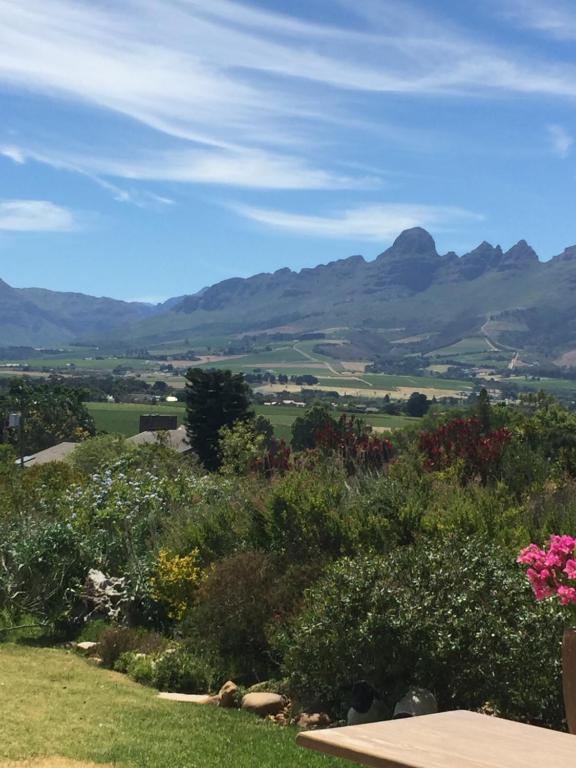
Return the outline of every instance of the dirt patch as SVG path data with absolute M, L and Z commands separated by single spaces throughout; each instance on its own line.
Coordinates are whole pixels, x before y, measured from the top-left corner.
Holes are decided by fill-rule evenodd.
M 4 761 L 0 760 L 0 768 L 113 768 L 112 764 L 100 764 L 89 762 L 75 760 L 57 756 L 55 757 L 40 758 L 18 761 Z
M 315 385 L 312 389 L 337 392 L 340 396 L 366 399 L 381 398 L 387 395 L 394 399 L 406 400 L 415 391 L 425 394 L 430 398 L 452 397 L 459 398 L 468 396 L 469 391 L 464 391 L 452 389 L 444 389 L 429 387 L 418 387 L 414 386 L 385 389 L 375 388 L 358 389 L 352 386 L 344 387 Z M 292 384 L 280 385 L 276 384 L 259 387 L 255 390 L 264 394 L 277 393 L 284 391 L 292 393 L 300 393 L 302 388 L 298 385 Z M 335 383 L 339 380 L 334 378 Z
M 356 372 L 364 373 L 366 368 L 369 363 L 365 362 L 357 361 L 341 361 L 341 364 L 345 370 Z

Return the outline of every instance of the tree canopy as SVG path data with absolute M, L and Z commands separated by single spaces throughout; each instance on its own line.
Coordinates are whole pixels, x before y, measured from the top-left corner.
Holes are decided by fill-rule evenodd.
M 250 390 L 241 373 L 235 374 L 228 370 L 204 370 L 190 367 L 186 375 L 186 426 L 189 442 L 205 467 L 210 470 L 217 469 L 220 463 L 219 450 L 220 430 L 224 427 L 230 427 L 239 420 L 245 420 L 251 417 L 250 402 Z

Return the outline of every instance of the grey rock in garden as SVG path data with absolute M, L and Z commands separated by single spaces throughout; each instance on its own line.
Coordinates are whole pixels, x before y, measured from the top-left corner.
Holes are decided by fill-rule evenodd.
M 83 596 L 88 610 L 86 621 L 97 618 L 107 619 L 111 621 L 120 622 L 123 618 L 129 603 L 127 579 L 123 577 L 110 577 L 96 569 L 91 569 L 88 573 Z
M 282 696 L 278 694 L 261 692 L 263 693 L 248 693 L 243 697 L 241 705 L 242 709 L 253 713 L 263 717 L 270 715 L 277 715 L 284 707 L 284 700 Z

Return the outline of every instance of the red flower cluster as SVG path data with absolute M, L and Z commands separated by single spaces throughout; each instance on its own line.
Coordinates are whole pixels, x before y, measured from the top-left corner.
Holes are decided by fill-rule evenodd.
M 357 421 L 354 416 L 347 417 L 344 413 L 337 422 L 328 422 L 318 429 L 315 434 L 315 446 L 321 453 L 337 454 L 351 473 L 360 466 L 364 469 L 380 469 L 390 461 L 393 449 L 391 442 L 370 433 L 362 422 Z
M 503 428 L 485 433 L 481 421 L 476 418 L 457 418 L 443 425 L 431 432 L 423 432 L 420 437 L 420 448 L 426 456 L 425 465 L 428 470 L 433 471 L 445 469 L 459 461 L 463 462 L 466 473 L 473 476 L 479 475 L 484 483 L 498 469 L 505 447 L 512 437 L 511 431 Z

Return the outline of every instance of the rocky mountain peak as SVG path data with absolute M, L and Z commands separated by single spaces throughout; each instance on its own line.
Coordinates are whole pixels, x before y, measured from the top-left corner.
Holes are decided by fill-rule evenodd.
M 500 267 L 501 270 L 529 267 L 540 262 L 535 251 L 526 241 L 522 239 L 505 253 L 504 253 Z
M 424 229 L 420 227 L 415 227 L 404 231 L 397 237 L 389 251 L 393 251 L 400 255 L 428 255 L 432 253 L 436 254 L 436 245 L 432 236 Z

